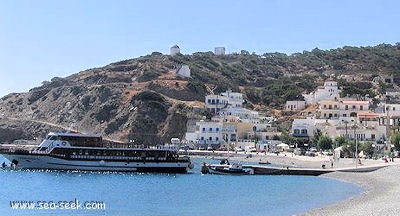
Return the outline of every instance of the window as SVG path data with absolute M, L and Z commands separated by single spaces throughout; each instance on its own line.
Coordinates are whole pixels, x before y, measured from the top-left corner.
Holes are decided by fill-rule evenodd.
M 300 130 L 298 129 L 294 129 L 294 134 L 299 134 L 300 132 Z
M 212 137 L 209 137 L 209 140 L 212 141 Z
M 301 132 L 301 134 L 307 134 L 307 129 L 302 129 Z
M 354 105 L 353 104 L 352 109 L 356 109 L 356 106 Z
M 345 105 L 345 110 L 348 110 L 348 105 Z
M 332 109 L 332 105 L 329 105 L 329 109 Z
M 326 104 L 324 104 L 323 107 L 326 108 Z
M 343 117 L 347 117 L 347 114 L 343 114 Z
M 208 104 L 211 104 L 211 99 L 208 99 Z
M 219 141 L 219 137 L 216 137 L 215 140 L 218 141 Z
M 219 132 L 219 128 L 216 128 L 216 131 Z
M 202 130 L 204 133 L 206 129 L 204 128 L 202 128 Z
M 212 128 L 209 128 L 209 132 L 212 132 Z
M 361 104 L 360 106 L 360 110 L 363 110 L 363 106 Z
M 201 137 L 201 140 L 204 140 L 204 137 Z

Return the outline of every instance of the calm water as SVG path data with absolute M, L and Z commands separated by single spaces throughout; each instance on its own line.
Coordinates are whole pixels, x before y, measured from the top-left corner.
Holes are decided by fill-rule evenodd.
M 49 171 L 0 171 L 0 215 L 136 215 L 140 216 L 153 215 L 167 216 L 184 215 L 289 215 L 297 214 L 351 197 L 361 193 L 362 189 L 355 185 L 319 177 L 295 176 L 238 176 L 204 175 L 200 173 L 200 160 L 195 160 L 197 166 L 188 174 L 156 174 L 122 173 L 75 172 Z M 37 210 L 15 210 L 10 207 L 10 201 L 72 201 L 76 199 L 81 203 L 85 201 L 103 201 L 106 205 L 106 210 Z M 0 163 L 5 159 L 0 155 Z

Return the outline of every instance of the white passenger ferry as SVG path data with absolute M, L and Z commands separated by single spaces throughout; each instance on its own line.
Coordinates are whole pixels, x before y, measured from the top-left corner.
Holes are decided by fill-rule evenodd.
M 184 173 L 193 167 L 189 157 L 180 157 L 176 151 L 165 149 L 157 149 L 135 148 L 128 144 L 112 142 L 105 140 L 99 135 L 90 135 L 75 133 L 49 133 L 47 137 L 42 141 L 38 147 L 31 151 L 19 149 L 2 149 L 0 152 L 4 157 L 11 161 L 12 165 L 17 168 L 28 169 L 46 169 L 71 170 L 108 171 L 145 172 Z

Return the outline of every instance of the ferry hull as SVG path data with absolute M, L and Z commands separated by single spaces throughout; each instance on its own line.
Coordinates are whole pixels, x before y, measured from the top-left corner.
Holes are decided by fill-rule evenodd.
M 17 167 L 19 169 L 43 169 L 66 170 L 98 171 L 134 172 L 150 172 L 173 173 L 185 173 L 189 170 L 190 162 L 162 161 L 157 162 L 153 161 L 122 161 L 100 160 L 70 160 L 54 157 L 49 155 L 33 154 L 2 153 L 3 156 L 9 160 L 18 162 Z

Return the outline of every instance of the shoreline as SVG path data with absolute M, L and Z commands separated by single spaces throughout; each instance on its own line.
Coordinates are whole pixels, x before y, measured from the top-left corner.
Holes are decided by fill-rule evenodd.
M 304 212 L 295 215 L 312 216 L 323 215 L 336 216 L 351 215 L 355 216 L 376 215 L 396 215 L 400 212 L 396 204 L 400 202 L 400 184 L 397 179 L 400 177 L 400 160 L 395 158 L 395 162 L 386 163 L 382 160 L 362 159 L 362 165 L 357 166 L 360 168 L 367 167 L 382 167 L 374 171 L 368 172 L 346 172 L 336 171 L 346 168 L 355 167 L 355 161 L 350 158 L 342 158 L 335 163 L 333 168 L 328 167 L 327 169 L 331 169 L 335 171 L 329 173 L 318 176 L 324 178 L 329 178 L 354 184 L 360 186 L 364 191 L 360 194 L 356 195 L 352 195 L 348 198 L 344 200 Z M 277 156 L 273 154 L 255 154 L 250 158 L 246 158 L 244 153 L 239 154 L 234 154 L 229 157 L 232 160 L 242 162 L 251 162 L 266 161 L 281 165 L 290 165 L 298 167 L 316 168 L 320 168 L 322 164 L 329 162 L 329 156 L 319 156 L 315 157 L 295 156 L 289 154 Z M 216 158 L 227 156 L 218 154 L 213 154 L 192 156 Z
M 373 215 L 397 215 L 399 210 L 396 205 L 400 202 L 400 198 L 398 195 L 400 192 L 400 186 L 397 182 L 397 179 L 400 174 L 400 164 L 393 164 L 390 166 L 384 167 L 375 171 L 366 173 L 356 173 L 334 172 L 322 175 L 320 177 L 330 178 L 355 184 L 361 186 L 365 191 L 360 195 L 351 197 L 348 199 L 319 208 L 311 210 L 300 215 L 310 216 L 317 215 L 352 215 L 356 216 Z

